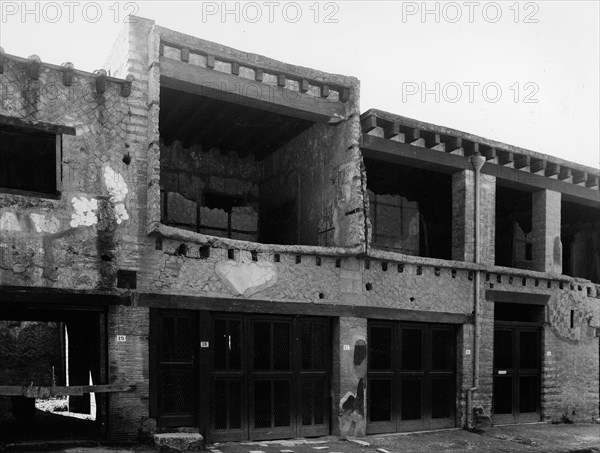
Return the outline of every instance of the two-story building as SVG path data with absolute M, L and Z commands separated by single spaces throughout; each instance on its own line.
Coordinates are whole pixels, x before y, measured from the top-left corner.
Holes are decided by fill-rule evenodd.
M 69 344 L 56 365 L 70 386 L 95 385 L 98 432 L 112 439 L 134 439 L 183 426 L 196 428 L 210 441 L 285 438 L 334 434 L 343 436 L 534 421 L 593 421 L 599 413 L 600 270 L 599 170 L 441 126 L 375 110 L 359 114 L 359 80 L 284 63 L 162 28 L 150 20 L 135 17 L 118 38 L 104 69 L 92 74 L 0 51 L 0 321 L 38 321 L 66 326 Z M 18 387 L 35 380 L 11 360 L 0 389 L 20 398 Z M 84 411 L 90 409 L 89 393 L 72 397 Z M 36 375 L 34 386 L 53 386 Z

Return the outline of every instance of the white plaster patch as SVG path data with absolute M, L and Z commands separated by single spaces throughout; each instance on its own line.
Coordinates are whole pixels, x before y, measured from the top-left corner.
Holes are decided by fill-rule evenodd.
M 70 226 L 74 228 L 81 226 L 90 226 L 98 223 L 98 219 L 96 213 L 98 206 L 97 200 L 93 198 L 89 199 L 83 196 L 79 197 L 73 197 L 72 204 L 75 211 L 71 216 Z
M 277 270 L 274 264 L 269 262 L 253 262 L 249 263 L 243 262 L 239 263 L 229 260 L 230 261 L 219 262 L 215 264 L 215 273 L 238 294 L 243 295 L 247 297 L 274 285 L 277 281 Z
M 104 178 L 105 184 L 110 195 L 110 200 L 115 203 L 123 202 L 128 192 L 128 188 L 123 177 L 117 172 L 107 165 L 104 169 Z
M 35 227 L 37 233 L 49 233 L 53 234 L 59 231 L 60 226 L 60 222 L 57 218 L 53 216 L 47 219 L 45 215 L 33 213 L 29 215 Z
M 14 213 L 10 212 L 5 212 L 0 218 L 0 230 L 9 231 L 22 231 L 18 221 L 17 217 Z
M 124 221 L 129 219 L 129 216 L 127 212 L 123 203 L 117 203 L 114 208 L 116 219 L 117 224 L 119 224 L 123 222 Z

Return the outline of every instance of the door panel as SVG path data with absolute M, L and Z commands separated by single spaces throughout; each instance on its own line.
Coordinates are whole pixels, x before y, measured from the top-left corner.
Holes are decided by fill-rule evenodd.
M 541 370 L 541 328 L 534 326 L 527 326 L 517 322 L 510 323 L 504 322 L 496 322 L 494 336 L 494 367 L 493 422 L 498 424 L 532 422 L 540 420 Z
M 158 314 L 158 343 L 157 353 L 158 357 L 157 390 L 157 416 L 159 424 L 163 426 L 192 426 L 197 423 L 196 402 L 197 395 L 196 390 L 197 371 L 195 362 L 197 355 L 197 337 L 196 316 L 188 312 L 170 312 Z
M 329 393 L 330 371 L 329 321 L 324 318 L 214 314 L 213 323 L 214 364 L 211 372 L 213 384 L 212 421 L 211 441 L 269 439 L 329 434 Z
M 456 334 L 453 327 L 441 325 L 374 321 L 369 323 L 369 352 L 367 424 L 368 433 L 377 433 L 455 427 L 456 375 Z

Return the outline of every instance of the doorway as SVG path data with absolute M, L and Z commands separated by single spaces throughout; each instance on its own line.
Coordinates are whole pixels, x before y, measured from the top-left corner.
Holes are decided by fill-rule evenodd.
M 203 433 L 208 435 L 211 442 L 220 441 L 258 440 L 329 435 L 330 394 L 330 319 L 310 316 L 286 316 L 158 310 L 152 320 L 157 340 L 154 347 L 156 412 L 159 426 L 200 426 Z
M 454 327 L 445 325 L 373 321 L 369 323 L 368 343 L 369 347 L 367 431 L 370 434 L 390 432 L 412 431 L 455 427 L 456 390 L 456 332 Z
M 541 336 L 544 306 L 495 302 L 494 352 L 493 367 L 494 371 L 493 384 L 493 424 L 502 424 L 536 422 L 540 420 L 541 381 Z

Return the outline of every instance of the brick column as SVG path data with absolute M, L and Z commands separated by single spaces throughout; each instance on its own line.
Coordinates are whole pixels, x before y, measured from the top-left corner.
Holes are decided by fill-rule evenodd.
M 548 190 L 542 190 L 532 194 L 532 228 L 533 250 L 533 269 L 541 272 L 562 273 L 562 246 L 560 237 L 561 233 L 561 193 Z
M 345 437 L 357 437 L 366 435 L 366 393 L 367 353 L 367 319 L 361 318 L 341 317 L 334 327 L 333 343 L 332 347 L 333 355 L 333 385 L 334 405 L 332 419 L 333 434 Z
M 471 169 L 452 173 L 452 260 L 472 262 L 474 258 L 474 209 L 475 173 Z M 494 264 L 495 256 L 495 212 L 496 178 L 486 174 L 482 174 L 480 180 L 480 261 L 485 264 Z
M 108 374 L 109 384 L 132 384 L 136 386 L 135 391 L 109 393 L 109 435 L 111 440 L 120 441 L 128 441 L 137 440 L 141 437 L 148 436 L 155 428 L 154 420 L 149 418 L 149 346 L 148 342 L 149 330 L 149 309 L 144 307 L 110 306 L 108 314 Z M 125 341 L 117 342 L 117 335 L 125 335 Z

